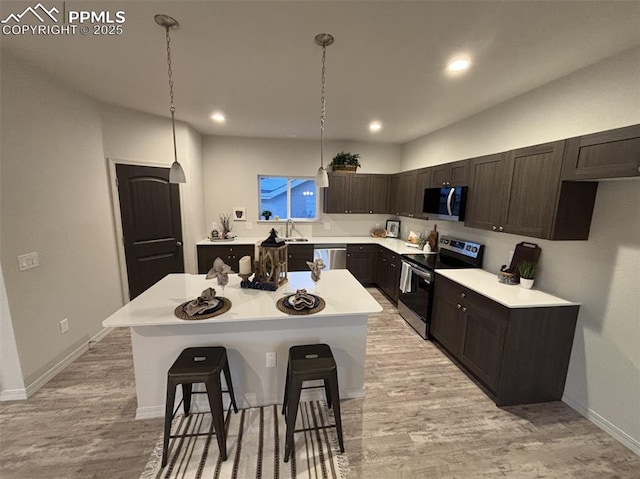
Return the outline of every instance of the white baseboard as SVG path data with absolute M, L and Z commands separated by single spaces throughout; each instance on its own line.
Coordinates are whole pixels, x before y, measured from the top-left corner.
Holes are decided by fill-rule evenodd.
M 634 438 L 574 398 L 566 394 L 564 394 L 561 400 L 601 429 L 613 437 L 636 454 L 640 456 L 640 440 Z
M 25 388 L 21 388 L 17 389 L 6 390 L 0 391 L 0 401 L 4 401 L 27 400 L 27 393 Z
M 90 343 L 98 342 L 108 335 L 112 330 L 104 328 L 87 342 L 83 344 L 29 385 L 24 389 L 17 389 L 0 392 L 0 401 L 19 400 L 26 400 L 34 394 L 52 379 L 88 350 Z

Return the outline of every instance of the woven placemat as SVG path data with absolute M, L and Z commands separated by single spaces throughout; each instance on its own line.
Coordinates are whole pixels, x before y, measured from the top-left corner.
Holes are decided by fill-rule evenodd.
M 281 298 L 277 301 L 276 305 L 279 310 L 285 313 L 292 315 L 307 315 L 316 313 L 323 310 L 326 304 L 323 298 L 312 294 L 318 301 L 318 305 L 313 308 L 299 310 L 289 307 L 285 305 L 285 301 L 290 297 L 296 294 L 292 294 Z
M 191 302 L 191 301 L 184 302 L 177 307 L 174 311 L 175 316 L 181 319 L 188 320 L 197 320 L 208 319 L 222 314 L 228 311 L 231 307 L 232 303 L 228 298 L 222 297 L 216 297 L 218 300 L 223 302 L 222 307 L 210 313 L 206 314 L 190 316 L 184 311 L 184 306 Z

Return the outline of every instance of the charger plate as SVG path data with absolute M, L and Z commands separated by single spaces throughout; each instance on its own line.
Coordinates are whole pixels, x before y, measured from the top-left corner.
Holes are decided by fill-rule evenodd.
M 301 310 L 297 310 L 290 306 L 289 298 L 295 297 L 295 294 L 290 294 L 279 299 L 276 304 L 277 308 L 281 311 L 287 314 L 294 315 L 307 315 L 316 313 L 323 310 L 326 304 L 323 298 L 315 295 L 310 295 L 314 297 L 314 307 L 310 308 L 306 308 Z
M 179 305 L 174 311 L 175 316 L 181 319 L 188 320 L 197 320 L 208 319 L 222 314 L 228 311 L 231 307 L 232 303 L 228 298 L 222 297 L 215 297 L 220 302 L 216 306 L 206 312 L 202 314 L 198 314 L 191 316 L 186 313 L 185 308 L 192 301 L 187 301 Z

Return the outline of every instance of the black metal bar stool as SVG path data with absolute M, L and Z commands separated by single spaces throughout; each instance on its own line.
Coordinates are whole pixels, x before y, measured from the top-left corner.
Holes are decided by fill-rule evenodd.
M 341 452 L 344 452 L 344 448 L 341 419 L 339 391 L 338 387 L 337 366 L 330 347 L 326 344 L 312 344 L 310 345 L 292 346 L 289 350 L 284 397 L 282 412 L 285 416 L 286 428 L 284 461 L 288 462 L 294 442 L 294 432 L 299 432 L 317 428 L 295 430 L 295 425 L 298 409 L 301 390 L 320 387 L 324 387 L 328 406 L 333 409 L 335 420 L 335 425 L 321 426 L 319 428 L 336 427 Z M 304 381 L 320 380 L 324 381 L 324 386 L 315 386 L 303 387 Z
M 222 397 L 223 392 L 230 394 L 231 403 L 227 412 L 228 416 L 233 405 L 234 413 L 238 411 L 235 399 L 225 347 L 194 347 L 184 349 L 168 371 L 164 429 L 164 437 L 162 461 L 162 467 L 166 466 L 169 440 L 175 438 L 216 434 L 220 455 L 223 461 L 227 459 L 226 444 L 225 418 Z M 189 416 L 192 394 L 207 394 L 211 412 L 214 432 L 204 433 L 171 435 L 171 427 L 172 421 L 179 407 L 174 411 L 175 392 L 177 385 L 182 385 L 184 415 Z M 206 391 L 191 392 L 193 383 L 205 383 Z M 223 391 L 220 377 L 223 372 L 228 390 Z

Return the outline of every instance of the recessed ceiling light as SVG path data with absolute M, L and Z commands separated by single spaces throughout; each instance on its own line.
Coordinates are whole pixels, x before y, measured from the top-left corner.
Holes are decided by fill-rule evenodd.
M 218 123 L 224 123 L 226 119 L 225 120 L 225 116 L 222 113 L 218 112 L 215 113 L 211 115 L 211 117 L 212 120 Z
M 373 133 L 380 131 L 382 127 L 381 123 L 377 121 L 374 121 L 369 124 L 369 130 Z
M 470 59 L 467 57 L 461 57 L 459 56 L 452 59 L 447 65 L 447 71 L 451 73 L 457 73 L 465 71 L 470 67 L 471 63 Z

